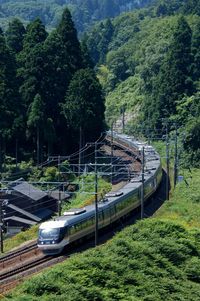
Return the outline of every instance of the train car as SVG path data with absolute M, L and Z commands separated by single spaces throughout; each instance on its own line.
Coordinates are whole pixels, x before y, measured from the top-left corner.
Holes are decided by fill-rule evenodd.
M 58 254 L 68 245 L 81 239 L 93 234 L 95 230 L 95 205 L 90 205 L 83 208 L 77 208 L 69 210 L 62 216 L 46 222 L 42 223 L 39 228 L 38 243 L 38 248 L 42 250 L 42 252 L 49 255 Z M 132 211 L 140 206 L 141 202 L 141 196 L 142 178 L 140 174 L 137 177 L 133 178 L 122 188 L 118 191 L 106 194 L 105 198 L 98 203 L 98 230 L 106 227 L 123 217 L 127 215 Z M 132 148 L 135 153 L 139 156 L 143 147 L 145 152 L 145 163 L 144 186 L 144 200 L 146 201 L 156 190 L 161 182 L 162 174 L 162 169 L 160 159 L 158 155 L 153 148 L 126 135 L 120 135 L 115 133 L 113 137 L 126 147 Z

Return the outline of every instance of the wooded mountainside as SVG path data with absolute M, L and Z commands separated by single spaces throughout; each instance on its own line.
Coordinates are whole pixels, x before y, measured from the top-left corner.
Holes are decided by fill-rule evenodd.
M 104 128 L 104 101 L 100 85 L 92 68 L 85 45 L 79 43 L 69 10 L 65 8 L 60 22 L 55 30 L 48 35 L 43 24 L 39 18 L 29 23 L 26 29 L 18 18 L 12 21 L 4 35 L 1 30 L 0 35 L 0 56 L 1 60 L 0 69 L 0 103 L 1 107 L 0 114 L 0 167 L 6 153 L 24 160 L 27 153 L 36 160 L 36 154 L 32 151 L 37 149 L 37 162 L 41 162 L 45 157 L 51 154 L 65 154 L 72 151 L 73 145 L 77 148 L 79 144 L 79 131 L 84 144 L 84 136 L 87 131 L 87 139 L 91 141 L 99 136 Z
M 95 139 L 105 127 L 104 116 L 104 96 L 106 97 L 106 121 L 110 125 L 121 117 L 122 112 L 129 113 L 129 122 L 126 122 L 126 132 L 131 133 L 139 132 L 154 138 L 160 138 L 164 135 L 163 118 L 167 118 L 171 123 L 169 129 L 173 131 L 174 124 L 183 129 L 182 134 L 183 147 L 187 154 L 187 161 L 199 167 L 200 157 L 200 122 L 199 118 L 200 107 L 199 103 L 200 71 L 200 16 L 200 1 L 121 1 L 113 0 L 118 8 L 118 13 L 124 9 L 130 10 L 132 5 L 149 7 L 122 14 L 114 19 L 107 19 L 96 24 L 92 29 L 85 32 L 80 43 L 69 10 L 65 9 L 61 19 L 55 29 L 49 33 L 40 18 L 35 19 L 34 6 L 29 6 L 31 15 L 34 20 L 26 26 L 17 18 L 11 20 L 6 30 L 1 31 L 0 39 L 1 43 L 0 52 L 2 61 L 0 66 L 1 70 L 1 124 L 0 167 L 5 154 L 22 159 L 30 158 L 30 154 L 35 148 L 34 157 L 39 162 L 50 154 L 65 154 L 78 146 L 80 133 L 84 144 L 84 133 L 87 133 L 87 141 Z M 83 5 L 90 7 L 91 12 L 111 2 L 103 1 L 75 1 L 69 3 L 80 7 L 79 13 Z M 1 1 L 2 13 L 4 5 L 11 5 L 12 1 Z M 99 84 L 95 76 L 94 69 L 103 87 L 104 95 Z M 59 5 L 65 8 L 63 1 L 59 1 Z M 18 15 L 13 5 L 12 12 Z M 50 5 L 50 1 L 45 1 L 46 5 Z M 15 3 L 22 5 L 22 0 Z M 40 5 L 40 1 L 34 2 Z M 106 14 L 98 18 L 103 18 Z
M 30 0 L 0 0 L 0 23 L 5 26 L 8 24 L 8 20 L 14 17 L 19 17 L 22 21 L 26 23 L 34 20 L 37 16 L 41 19 L 45 26 L 49 28 L 55 28 L 57 25 L 62 14 L 63 9 L 67 5 L 71 13 L 77 29 L 80 32 L 82 32 L 88 28 L 88 27 L 96 21 L 104 19 L 108 17 L 114 17 L 125 11 L 129 11 L 133 9 L 143 7 L 154 1 L 150 0 L 83 0 L 36 0 L 38 1 Z
M 118 119 L 125 110 L 131 117 L 127 125 L 127 132 L 132 133 L 141 132 L 154 138 L 164 135 L 163 118 L 167 118 L 172 123 L 183 129 L 182 134 L 185 150 L 190 153 L 189 161 L 199 166 L 200 132 L 200 96 L 199 92 L 200 76 L 199 70 L 200 58 L 200 20 L 198 2 L 195 7 L 193 1 L 189 7 L 189 1 L 180 7 L 173 5 L 178 1 L 167 1 L 157 5 L 153 8 L 140 10 L 122 15 L 112 20 L 109 19 L 101 22 L 84 36 L 91 56 L 96 65 L 98 76 L 104 88 L 106 95 L 106 119 L 110 125 Z M 187 11 L 184 15 L 176 12 Z
M 158 11 L 163 14 L 169 13 L 170 11 L 182 13 L 199 13 L 200 9 L 199 1 L 191 0 L 173 0 L 169 1 L 157 0 L 44 0 L 0 0 L 0 20 L 1 26 L 5 28 L 13 17 L 18 17 L 26 24 L 38 17 L 42 20 L 43 24 L 49 29 L 55 28 L 60 20 L 64 7 L 67 5 L 71 13 L 77 29 L 81 33 L 97 21 L 110 17 L 118 16 L 120 13 L 130 11 L 141 8 L 158 6 Z

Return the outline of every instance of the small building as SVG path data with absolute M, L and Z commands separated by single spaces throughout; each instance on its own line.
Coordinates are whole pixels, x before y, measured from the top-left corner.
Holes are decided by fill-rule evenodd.
M 8 233 L 15 233 L 27 228 L 40 222 L 50 217 L 54 213 L 56 212 L 58 207 L 57 200 L 45 192 L 30 184 L 21 178 L 8 184 L 6 189 L 0 190 L 0 200 L 2 205 L 3 213 L 4 224 L 6 227 Z

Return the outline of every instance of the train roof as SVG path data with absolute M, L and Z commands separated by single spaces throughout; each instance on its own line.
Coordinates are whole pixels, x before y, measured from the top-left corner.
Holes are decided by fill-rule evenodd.
M 58 217 L 54 218 L 54 220 L 49 221 L 45 222 L 40 225 L 40 229 L 49 228 L 58 228 L 63 227 L 68 225 L 72 225 L 77 222 L 85 219 L 90 216 L 94 215 L 95 206 L 94 205 L 89 205 L 83 208 L 74 208 L 67 211 L 65 215 Z M 145 153 L 145 172 L 144 177 L 146 182 L 151 178 L 153 174 L 155 174 L 158 169 L 160 165 L 160 160 L 159 156 L 152 146 L 150 146 L 126 135 L 118 135 L 119 138 L 127 141 L 138 148 L 144 147 Z M 116 202 L 125 196 L 130 193 L 134 193 L 134 189 L 137 194 L 137 188 L 141 187 L 142 178 L 141 173 L 135 177 L 123 187 L 119 191 L 113 192 L 108 193 L 103 200 L 98 201 L 98 211 L 101 212 L 101 209 L 105 209 L 115 202 Z

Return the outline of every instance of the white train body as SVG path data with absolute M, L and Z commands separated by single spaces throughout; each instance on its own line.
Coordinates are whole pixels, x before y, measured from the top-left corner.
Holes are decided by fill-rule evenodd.
M 66 212 L 65 216 L 58 217 L 54 220 L 48 221 L 41 224 L 39 229 L 38 244 L 38 248 L 42 250 L 46 254 L 52 255 L 60 253 L 64 247 L 73 242 L 77 241 L 94 233 L 95 229 L 95 205 L 89 205 L 84 208 L 76 209 L 72 209 Z M 131 179 L 125 186 L 115 193 L 108 193 L 105 200 L 98 203 L 98 229 L 101 229 L 109 225 L 130 213 L 130 212 L 141 205 L 141 195 L 142 179 L 141 175 L 136 178 Z M 138 151 L 138 155 L 140 154 L 143 147 L 145 152 L 145 164 L 144 187 L 144 200 L 147 200 L 156 190 L 161 182 L 162 174 L 162 169 L 160 159 L 158 155 L 152 147 L 143 143 L 136 141 L 135 139 L 125 135 L 114 134 L 114 139 L 123 143 L 123 145 Z

